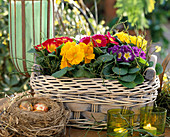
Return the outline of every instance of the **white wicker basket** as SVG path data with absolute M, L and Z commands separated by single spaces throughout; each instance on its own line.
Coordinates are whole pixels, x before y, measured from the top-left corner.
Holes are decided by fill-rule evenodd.
M 127 88 L 122 86 L 117 80 L 104 80 L 100 78 L 66 78 L 68 77 L 60 78 L 55 78 L 51 76 L 46 76 L 38 74 L 40 73 L 33 72 L 30 79 L 30 84 L 37 96 L 46 96 L 50 97 L 55 100 L 59 98 L 71 111 L 70 122 L 69 126 L 72 126 L 80 128 L 87 128 L 89 127 L 95 129 L 100 129 L 106 126 L 106 118 L 107 110 L 113 108 L 127 108 L 135 111 L 136 116 L 135 119 L 136 122 L 138 120 L 139 108 L 145 105 L 152 105 L 155 100 L 157 96 L 157 90 L 159 87 L 159 80 L 157 76 L 154 81 L 150 82 L 151 81 L 145 81 L 141 84 L 132 89 Z M 95 126 L 94 121 L 101 122 Z

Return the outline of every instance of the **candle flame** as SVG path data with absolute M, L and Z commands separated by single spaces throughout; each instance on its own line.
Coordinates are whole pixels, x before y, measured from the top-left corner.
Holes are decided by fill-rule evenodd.
M 126 129 L 122 128 L 115 128 L 114 131 L 120 133 L 122 133 L 126 131 Z
M 149 124 L 146 125 L 146 127 L 150 128 L 151 126 L 150 122 Z

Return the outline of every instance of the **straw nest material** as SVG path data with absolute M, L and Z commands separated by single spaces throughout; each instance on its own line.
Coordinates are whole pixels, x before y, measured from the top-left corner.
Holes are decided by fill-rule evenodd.
M 5 136 L 8 134 L 15 133 L 19 135 L 31 137 L 40 136 L 49 136 L 58 135 L 65 131 L 65 127 L 68 121 L 68 120 L 70 113 L 69 111 L 64 109 L 64 107 L 62 103 L 58 103 L 48 98 L 25 98 L 17 101 L 10 106 L 9 107 L 4 114 L 1 115 L 0 119 L 1 125 L 0 123 L 1 132 L 0 134 Z M 48 112 L 27 111 L 24 110 L 19 108 L 19 104 L 20 105 L 22 101 L 28 101 L 34 105 L 34 104 L 38 103 L 42 103 L 48 106 Z

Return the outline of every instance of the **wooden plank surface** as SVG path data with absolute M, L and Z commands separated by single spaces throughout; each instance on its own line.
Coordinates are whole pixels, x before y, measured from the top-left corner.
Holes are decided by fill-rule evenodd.
M 80 129 L 67 127 L 66 137 L 107 137 L 106 132 L 107 131 L 100 131 L 102 132 L 98 131 L 85 129 Z M 170 137 L 170 128 L 166 128 L 165 133 L 165 137 Z M 139 135 L 136 133 L 134 133 L 133 137 L 137 137 Z

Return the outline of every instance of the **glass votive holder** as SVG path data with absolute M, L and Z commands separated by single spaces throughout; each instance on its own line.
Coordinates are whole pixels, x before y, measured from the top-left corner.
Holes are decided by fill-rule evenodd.
M 107 137 L 128 137 L 128 128 L 132 127 L 133 126 L 133 122 L 134 112 L 130 110 L 126 109 L 111 109 L 107 111 Z
M 140 128 L 144 129 L 145 130 L 155 136 L 164 136 L 165 128 L 166 118 L 167 110 L 165 108 L 157 107 L 148 106 L 146 107 L 142 107 L 140 110 Z

